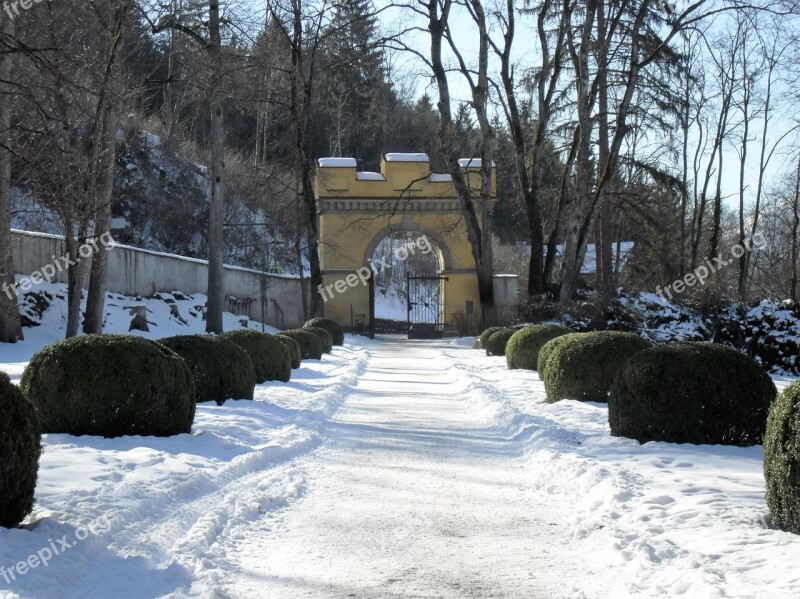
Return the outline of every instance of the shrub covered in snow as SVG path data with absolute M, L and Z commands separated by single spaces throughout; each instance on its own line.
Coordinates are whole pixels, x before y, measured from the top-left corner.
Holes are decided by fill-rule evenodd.
M 302 359 L 321 359 L 323 351 L 323 346 L 320 338 L 307 330 L 301 329 L 292 329 L 290 330 L 282 331 L 281 334 L 291 338 L 296 341 L 300 348 Z
M 330 333 L 326 330 L 318 327 L 304 327 L 304 331 L 305 330 L 313 334 L 319 338 L 322 345 L 322 353 L 331 353 L 333 346 L 333 338 Z
M 656 441 L 703 444 L 723 444 L 745 446 L 761 443 L 765 431 L 768 411 L 776 392 L 773 382 L 758 364 L 738 351 L 719 345 L 700 342 L 679 342 L 656 346 L 636 354 L 625 363 L 614 380 L 609 397 L 609 421 L 613 435 L 634 438 L 641 442 Z
M 505 355 L 506 347 L 508 341 L 517 331 L 516 329 L 506 328 L 502 328 L 491 333 L 483 346 L 487 355 L 501 356 Z
M 224 332 L 221 337 L 233 342 L 246 351 L 251 360 L 255 371 L 256 383 L 262 383 L 266 381 L 279 381 L 286 382 L 290 380 L 291 374 L 291 357 L 289 351 L 280 340 L 276 339 L 273 335 L 245 329 Z
M 764 472 L 766 483 L 766 497 L 773 523 L 782 530 L 800 534 L 800 381 L 796 381 L 787 387 L 774 402 L 770 410 L 764 444 Z
M 286 348 L 289 352 L 291 360 L 291 365 L 293 369 L 300 368 L 302 356 L 299 344 L 294 339 L 281 333 L 280 333 L 275 335 L 275 336 Z
M 252 399 L 256 380 L 253 363 L 247 352 L 238 345 L 219 336 L 196 335 L 186 335 L 161 339 L 159 342 L 174 351 L 185 360 L 194 377 L 197 402 L 214 401 L 221 406 L 226 399 Z
M 0 372 L 0 527 L 15 527 L 32 511 L 41 451 L 41 436 L 36 409 L 4 372 Z
M 313 318 L 305 323 L 303 327 L 305 330 L 314 327 L 323 329 L 329 332 L 334 346 L 340 346 L 344 344 L 344 333 L 342 328 L 339 324 L 332 320 L 327 318 Z
M 20 388 L 39 411 L 42 432 L 113 437 L 125 435 L 143 435 L 166 436 L 190 432 L 195 412 L 195 394 L 193 377 L 185 361 L 176 353 L 164 346 L 152 341 L 128 335 L 87 335 L 63 340 L 46 347 L 32 357 L 22 376 Z
M 600 331 L 565 335 L 558 338 L 563 340 L 550 353 L 545 370 L 538 372 L 544 383 L 548 401 L 552 402 L 568 399 L 603 402 L 608 401 L 608 394 L 615 376 L 622 366 L 631 356 L 650 347 L 650 342 L 632 333 L 613 331 Z M 507 355 L 510 354 L 511 339 Z
M 519 330 L 509 339 L 506 354 L 508 367 L 512 369 L 522 369 L 537 370 L 538 364 L 539 352 L 547 342 L 557 337 L 574 332 L 565 326 L 553 324 L 536 324 Z
M 476 344 L 478 349 L 486 349 L 489 337 L 494 333 L 501 330 L 505 329 L 507 327 L 489 327 L 482 332 L 479 336 Z

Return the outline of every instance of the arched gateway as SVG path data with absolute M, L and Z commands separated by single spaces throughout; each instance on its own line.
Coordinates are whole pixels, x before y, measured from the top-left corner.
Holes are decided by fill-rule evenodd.
M 320 246 L 319 251 L 323 283 L 317 291 L 323 298 L 323 313 L 348 329 L 369 328 L 374 321 L 374 299 L 370 273 L 387 268 L 388 264 L 374 263 L 373 255 L 380 242 L 392 233 L 403 232 L 416 235 L 394 259 L 403 260 L 406 254 L 434 252 L 438 259 L 438 271 L 420 276 L 409 276 L 408 283 L 409 336 L 437 336 L 460 318 L 469 318 L 479 312 L 479 291 L 475 265 L 456 193 L 449 175 L 430 172 L 428 155 L 388 153 L 382 157 L 380 173 L 358 172 L 355 158 L 323 158 L 319 160 L 315 183 L 319 221 Z M 459 162 L 472 189 L 478 190 L 480 183 L 480 161 L 466 159 Z

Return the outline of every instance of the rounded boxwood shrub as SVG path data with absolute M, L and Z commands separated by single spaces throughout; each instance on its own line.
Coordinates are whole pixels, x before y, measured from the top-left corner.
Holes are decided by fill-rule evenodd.
M 483 346 L 487 355 L 500 356 L 505 354 L 507 343 L 511 336 L 515 334 L 516 330 L 509 328 L 502 328 L 491 333 Z
M 0 527 L 15 527 L 32 511 L 41 451 L 41 437 L 37 412 L 33 405 L 11 381 L 6 373 L 0 371 Z
M 280 340 L 269 334 L 246 329 L 241 329 L 223 333 L 221 337 L 234 343 L 247 352 L 253 364 L 257 384 L 269 381 L 276 381 L 289 382 L 291 375 L 291 357 L 289 351 Z
M 539 352 L 546 343 L 552 339 L 574 332 L 565 326 L 554 324 L 537 324 L 517 330 L 509 340 L 506 354 L 508 367 L 512 369 L 520 369 L 537 370 L 538 364 Z
M 537 363 L 537 369 L 540 379 L 544 376 L 549 360 L 553 353 L 572 335 L 578 335 L 581 333 L 571 333 L 559 336 L 552 339 L 543 345 L 539 352 Z
M 307 330 L 303 329 L 290 329 L 292 330 L 282 331 L 281 334 L 290 337 L 296 341 L 300 348 L 302 359 L 321 359 L 323 351 L 323 347 L 322 342 L 318 336 Z
M 290 352 L 292 370 L 300 367 L 302 357 L 299 344 L 293 339 L 281 333 L 274 335 L 286 348 Z
M 166 436 L 190 432 L 195 412 L 195 393 L 193 376 L 185 361 L 170 349 L 153 341 L 126 335 L 84 335 L 63 340 L 44 348 L 33 356 L 23 373 L 20 388 L 38 410 L 42 432 L 113 437 L 128 435 Z
M 222 337 L 203 335 L 187 335 L 162 338 L 159 342 L 174 351 L 185 360 L 194 377 L 196 398 L 196 402 L 214 401 L 221 406 L 226 399 L 253 399 L 256 377 L 252 361 L 247 352 L 238 345 Z
M 761 443 L 765 431 L 769 407 L 777 392 L 772 380 L 756 362 L 735 350 L 720 345 L 696 342 L 679 342 L 652 347 L 636 354 L 625 363 L 618 373 L 611 388 L 609 399 L 609 421 L 613 435 L 629 437 L 643 442 L 656 441 L 702 444 L 723 444 L 745 446 Z
M 482 332 L 478 338 L 478 344 L 477 342 L 478 349 L 486 349 L 489 337 L 494 333 L 501 330 L 505 329 L 507 327 L 489 327 Z
M 331 334 L 326 330 L 321 328 L 315 327 L 309 327 L 303 329 L 313 334 L 319 338 L 322 345 L 322 353 L 331 353 L 333 346 L 333 340 Z
M 321 328 L 327 331 L 332 336 L 332 342 L 334 346 L 342 346 L 344 343 L 344 332 L 341 326 L 331 319 L 318 317 L 311 319 L 305 323 L 303 327 L 304 329 L 317 328 Z
M 553 402 L 565 399 L 604 402 L 608 401 L 608 394 L 616 374 L 627 360 L 637 353 L 652 346 L 650 342 L 632 333 L 613 331 L 599 331 L 595 332 L 567 334 L 557 338 L 563 340 L 549 353 L 545 370 L 538 371 L 544 384 L 548 401 Z
M 800 380 L 787 386 L 773 403 L 770 410 L 764 443 L 764 472 L 766 483 L 766 498 L 773 523 L 779 528 L 800 535 Z

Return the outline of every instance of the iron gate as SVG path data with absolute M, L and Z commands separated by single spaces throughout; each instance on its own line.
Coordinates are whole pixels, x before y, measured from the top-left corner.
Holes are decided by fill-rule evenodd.
M 408 339 L 437 339 L 442 338 L 445 328 L 443 298 L 444 284 L 448 279 L 440 275 L 419 275 L 407 274 L 407 281 Z

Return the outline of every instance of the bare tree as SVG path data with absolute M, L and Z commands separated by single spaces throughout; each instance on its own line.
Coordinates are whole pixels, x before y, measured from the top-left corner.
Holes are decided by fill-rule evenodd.
M 12 60 L 15 43 L 15 26 L 12 18 L 2 13 L 0 17 L 0 33 L 2 37 L 0 49 L 0 288 L 0 342 L 5 343 L 14 342 L 23 338 L 16 295 L 13 291 L 15 281 L 10 231 L 11 221 L 10 205 L 11 201 L 11 170 L 12 160 L 10 127 L 11 129 Z
M 110 8 L 111 13 L 109 20 L 99 19 L 108 26 L 108 41 L 91 133 L 93 140 L 88 171 L 91 175 L 89 190 L 90 201 L 94 202 L 94 236 L 100 236 L 111 229 L 111 201 L 114 181 L 116 144 L 115 137 L 117 127 L 113 86 L 118 64 L 118 58 L 130 6 L 126 0 L 112 4 Z M 103 327 L 108 258 L 105 250 L 93 253 L 83 328 L 85 333 L 102 333 Z

